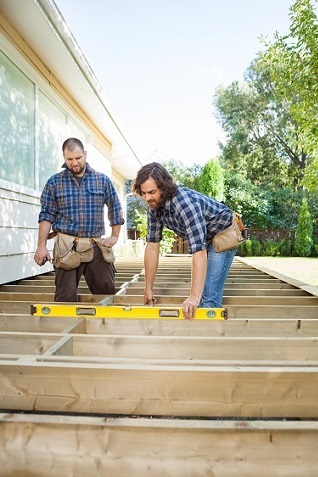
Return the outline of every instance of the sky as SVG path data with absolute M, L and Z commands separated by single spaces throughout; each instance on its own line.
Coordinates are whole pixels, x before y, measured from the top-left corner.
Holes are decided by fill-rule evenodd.
M 118 116 L 121 127 L 136 152 L 143 162 L 170 160 L 179 161 L 190 167 L 194 164 L 203 165 L 218 154 L 218 140 L 224 141 L 222 130 L 216 121 L 213 99 L 217 86 L 227 86 L 234 81 L 243 82 L 244 73 L 258 52 L 264 48 L 260 39 L 262 35 L 272 41 L 275 33 L 288 34 L 290 22 L 290 10 L 293 0 L 89 0 L 54 0 Z

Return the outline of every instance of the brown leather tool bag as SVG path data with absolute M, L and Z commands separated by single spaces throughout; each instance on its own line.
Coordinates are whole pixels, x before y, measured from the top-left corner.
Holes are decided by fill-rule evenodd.
M 215 235 L 212 239 L 212 243 L 213 247 L 216 252 L 220 252 L 234 249 L 238 247 L 245 239 L 242 234 L 241 228 L 234 214 L 231 226 L 220 232 Z
M 93 239 L 96 243 L 97 245 L 100 249 L 104 258 L 105 262 L 110 263 L 114 263 L 115 261 L 115 256 L 112 247 L 108 247 L 102 243 L 102 239 L 98 239 Z
M 90 238 L 74 237 L 60 232 L 56 235 L 53 252 L 53 265 L 58 268 L 62 268 L 65 270 L 70 270 L 78 267 L 80 263 L 93 261 L 94 253 L 92 242 Z

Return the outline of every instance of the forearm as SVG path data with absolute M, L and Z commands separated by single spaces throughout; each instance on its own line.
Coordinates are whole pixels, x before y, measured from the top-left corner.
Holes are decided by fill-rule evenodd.
M 112 227 L 112 231 L 111 236 L 114 238 L 118 239 L 120 233 L 121 227 L 121 225 L 113 225 Z
M 153 291 L 154 284 L 156 272 L 158 267 L 159 259 L 159 249 L 160 243 L 155 243 L 149 242 L 146 246 L 144 258 L 145 272 L 145 291 Z
M 196 297 L 200 301 L 204 286 L 206 277 L 207 259 L 207 254 L 206 250 L 202 250 L 197 252 L 193 254 L 192 263 L 192 275 L 190 292 L 190 296 Z
M 39 223 L 38 238 L 38 242 L 34 257 L 35 262 L 39 265 L 43 265 L 44 264 L 46 260 L 51 260 L 51 257 L 49 252 L 47 248 L 47 243 L 48 237 L 51 227 L 51 222 L 44 220 Z
M 207 254 L 206 250 L 202 250 L 194 253 L 192 260 L 192 275 L 190 293 L 189 297 L 183 302 L 182 307 L 185 319 L 193 319 L 195 315 L 195 310 L 199 305 L 201 297 L 204 287 L 206 277 L 207 259 Z
M 43 247 L 41 246 L 46 246 L 48 238 L 49 233 L 51 229 L 51 222 L 44 220 L 39 223 L 38 236 L 38 246 Z

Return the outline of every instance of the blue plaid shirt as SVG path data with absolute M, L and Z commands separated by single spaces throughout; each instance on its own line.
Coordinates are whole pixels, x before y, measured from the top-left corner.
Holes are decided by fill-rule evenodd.
M 172 198 L 167 200 L 164 205 L 155 209 L 148 208 L 148 231 L 146 239 L 147 242 L 159 242 L 162 238 L 162 231 L 164 226 L 174 231 L 177 235 L 187 239 L 190 253 L 194 253 L 205 249 L 207 242 L 217 233 L 223 230 L 231 225 L 233 213 L 226 205 L 195 191 L 184 187 L 178 186 L 176 194 Z
M 122 225 L 124 222 L 121 205 L 118 196 L 110 179 L 105 175 L 96 171 L 86 163 L 86 170 L 80 186 L 71 172 L 67 169 L 54 175 L 49 179 L 44 187 L 41 197 L 41 210 L 39 216 L 38 223 L 45 220 L 51 222 L 53 231 L 61 232 L 70 235 L 84 237 L 99 237 L 105 233 L 104 210 L 104 204 L 108 209 L 108 218 L 111 226 L 116 225 Z

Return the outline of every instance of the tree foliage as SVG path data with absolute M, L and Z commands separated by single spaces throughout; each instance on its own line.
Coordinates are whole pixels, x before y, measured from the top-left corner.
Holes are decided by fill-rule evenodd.
M 202 166 L 195 164 L 191 165 L 193 166 L 188 166 L 184 165 L 181 161 L 175 161 L 171 159 L 163 162 L 163 166 L 167 169 L 174 179 L 179 185 L 184 186 L 190 189 L 196 190 L 200 191 L 200 178 L 202 171 Z
M 318 229 L 317 191 L 318 187 L 318 119 L 317 109 L 318 101 L 318 39 L 317 2 L 313 0 L 295 0 L 290 11 L 290 30 L 288 35 L 282 36 L 276 33 L 272 42 L 263 40 L 265 51 L 259 53 L 247 70 L 243 82 L 234 82 L 227 86 L 221 86 L 215 91 L 214 104 L 217 118 L 225 133 L 226 140 L 220 144 L 220 162 L 225 171 L 225 202 L 241 213 L 251 227 L 296 229 L 299 211 L 304 197 L 308 200 L 308 206 L 313 218 L 314 232 Z
M 273 42 L 264 42 L 267 48 L 265 53 L 260 57 L 260 61 L 268 73 L 271 82 L 274 86 L 280 98 L 290 105 L 290 113 L 294 121 L 298 124 L 299 132 L 298 141 L 299 145 L 309 156 L 306 166 L 303 184 L 313 191 L 317 190 L 318 182 L 318 149 L 317 145 L 318 123 L 317 111 L 318 97 L 318 79 L 317 75 L 318 65 L 318 24 L 316 12 L 316 0 L 295 0 L 292 6 L 290 15 L 291 21 L 289 34 L 284 36 L 276 34 Z
M 217 117 L 227 135 L 226 144 L 220 144 L 222 165 L 228 169 L 238 172 L 244 170 L 247 178 L 255 184 L 265 184 L 272 189 L 282 185 L 297 188 L 302 179 L 307 160 L 307 153 L 299 144 L 299 126 L 290 113 L 290 104 L 279 97 L 262 62 L 255 60 L 250 66 L 245 75 L 245 81 L 241 84 L 235 82 L 226 87 L 218 87 L 213 101 L 217 111 Z
M 214 159 L 207 162 L 203 168 L 202 173 L 199 180 L 200 191 L 206 195 L 220 201 L 224 201 L 224 183 L 223 170 L 218 159 Z
M 312 235 L 313 230 L 313 226 L 311 217 L 308 206 L 307 200 L 303 199 L 302 205 L 300 210 L 296 233 L 295 250 L 296 255 L 303 257 L 307 257 L 310 256 L 313 242 Z
M 173 248 L 173 246 L 176 236 L 174 232 L 165 227 L 163 229 L 162 239 L 160 243 L 160 255 L 163 256 L 171 252 Z M 135 222 L 138 230 L 140 234 L 140 239 L 146 239 L 147 233 L 147 212 L 140 212 L 136 211 L 136 215 Z

